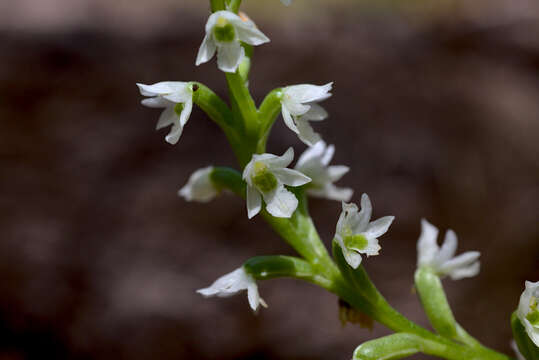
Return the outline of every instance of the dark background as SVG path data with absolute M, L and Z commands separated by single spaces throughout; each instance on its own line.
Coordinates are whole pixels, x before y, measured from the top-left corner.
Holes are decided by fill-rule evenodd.
M 270 307 L 253 316 L 244 294 L 226 299 L 204 299 L 195 292 L 253 255 L 293 253 L 259 218 L 248 222 L 244 202 L 225 195 L 208 204 L 186 203 L 175 194 L 195 169 L 209 165 L 236 165 L 224 137 L 199 109 L 195 110 L 178 145 L 172 146 L 163 141 L 166 133 L 153 130 L 160 112 L 142 107 L 135 82 L 152 83 L 163 80 L 200 80 L 226 97 L 224 78 L 213 61 L 198 68 L 193 65 L 208 13 L 205 1 L 127 1 L 7 0 L 0 7 L 0 360 L 56 358 L 61 359 L 349 359 L 357 344 L 389 331 L 377 324 L 372 333 L 355 325 L 340 326 L 336 298 L 320 289 L 291 279 L 259 283 L 260 292 Z M 353 169 L 339 184 L 355 188 L 354 202 L 366 191 L 374 202 L 374 216 L 396 215 L 396 222 L 382 239 L 382 255 L 368 259 L 364 265 L 391 303 L 409 317 L 428 327 L 412 288 L 420 217 L 425 217 L 442 229 L 453 228 L 460 237 L 460 251 L 481 250 L 482 271 L 477 278 L 444 282 L 458 320 L 484 343 L 510 354 L 509 314 L 515 309 L 525 280 L 539 280 L 539 139 L 539 7 L 535 1 L 516 0 L 496 1 L 298 1 L 288 9 L 277 0 L 246 0 L 246 10 L 273 42 L 257 48 L 250 86 L 258 102 L 270 89 L 287 84 L 335 82 L 334 97 L 324 103 L 332 117 L 314 126 L 328 142 L 338 145 L 334 164 L 347 164 Z M 326 244 L 330 243 L 341 205 L 336 202 L 312 200 L 311 211 Z M 297 155 L 305 148 L 279 119 L 268 150 L 279 154 L 293 144 Z

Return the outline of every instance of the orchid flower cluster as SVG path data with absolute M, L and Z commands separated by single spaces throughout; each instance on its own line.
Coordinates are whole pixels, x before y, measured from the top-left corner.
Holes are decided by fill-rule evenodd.
M 228 83 L 230 104 L 224 101 L 205 85 L 195 81 L 162 81 L 152 85 L 138 84 L 144 106 L 163 109 L 155 128 L 171 127 L 164 140 L 175 145 L 180 139 L 194 105 L 200 108 L 221 128 L 238 160 L 239 169 L 217 166 L 208 166 L 195 171 L 177 194 L 188 201 L 209 202 L 224 192 L 231 192 L 246 200 L 246 214 L 249 219 L 259 215 L 297 252 L 299 256 L 259 256 L 249 259 L 236 269 L 218 279 L 211 285 L 198 291 L 201 295 L 225 297 L 247 290 L 248 303 L 254 312 L 267 305 L 258 292 L 257 281 L 283 277 L 303 279 L 337 295 L 345 320 L 352 320 L 353 315 L 379 322 L 392 330 L 394 334 L 363 343 L 353 352 L 353 358 L 366 360 L 403 358 L 420 352 L 447 359 L 503 360 L 511 358 L 485 347 L 469 334 L 456 322 L 440 280 L 447 276 L 454 280 L 476 276 L 480 271 L 479 252 L 471 251 L 455 256 L 458 236 L 451 230 L 446 231 L 442 246 L 437 244 L 438 229 L 426 220 L 421 220 L 421 232 L 417 244 L 418 255 L 415 286 L 424 310 L 434 330 L 430 331 L 406 318 L 391 306 L 373 284 L 362 264 L 369 258 L 381 254 L 380 239 L 389 229 L 395 217 L 385 216 L 372 221 L 373 206 L 368 194 L 362 194 L 359 207 L 351 201 L 353 190 L 335 185 L 350 169 L 345 165 L 330 165 L 336 148 L 324 142 L 310 124 L 328 119 L 328 112 L 319 104 L 332 96 L 333 82 L 324 85 L 304 84 L 284 86 L 271 91 L 257 107 L 247 86 L 253 59 L 253 47 L 269 42 L 269 38 L 240 10 L 241 0 L 210 0 L 211 13 L 206 23 L 204 36 L 196 58 L 196 66 L 209 63 L 216 54 L 218 67 L 224 74 Z M 519 359 L 539 360 L 539 282 L 526 282 L 526 287 L 511 321 L 515 340 L 514 345 Z M 308 211 L 308 196 L 342 202 L 342 211 L 338 219 L 330 256 L 319 236 Z M 307 146 L 292 169 L 295 150 L 291 147 L 281 156 L 265 152 L 272 126 L 280 114 L 286 126 Z M 292 0 L 280 0 L 289 6 Z

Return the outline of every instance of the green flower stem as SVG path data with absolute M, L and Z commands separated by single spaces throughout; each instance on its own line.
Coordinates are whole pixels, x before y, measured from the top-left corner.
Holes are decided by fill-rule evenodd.
M 225 102 L 216 94 L 213 91 L 203 84 L 198 82 L 193 82 L 193 102 L 201 108 L 222 130 L 226 132 L 230 131 L 237 126 L 231 111 Z
M 228 9 L 233 12 L 236 13 L 238 13 L 242 0 L 229 0 Z
M 226 167 L 214 167 L 214 169 L 210 175 L 210 178 L 215 187 L 220 190 L 225 189 L 229 190 L 233 192 L 240 197 L 245 198 L 246 194 L 246 184 L 243 180 L 240 173 L 233 169 Z
M 320 273 L 325 274 L 330 278 L 338 274 L 338 269 L 328 253 L 326 248 L 322 242 L 311 218 L 308 212 L 307 198 L 302 187 L 297 188 L 289 188 L 296 196 L 299 202 L 298 207 L 291 218 L 279 218 L 271 216 L 266 210 L 260 211 L 264 218 L 276 232 Z
M 273 125 L 281 110 L 280 96 L 281 94 L 282 88 L 278 88 L 273 90 L 265 97 L 258 110 L 259 118 L 261 126 L 260 131 L 260 136 L 257 147 L 257 151 L 261 152 L 265 152 L 266 144 Z
M 508 360 L 508 357 L 486 348 L 469 347 L 461 345 L 441 336 L 432 333 L 420 326 L 409 320 L 392 307 L 379 292 L 369 278 L 362 265 L 356 269 L 351 268 L 346 262 L 341 249 L 337 242 L 333 241 L 333 251 L 335 260 L 341 272 L 340 277 L 334 278 L 333 281 L 334 287 L 327 289 L 377 321 L 398 333 L 402 332 L 416 335 L 424 339 L 437 344 L 442 349 L 460 349 L 458 354 L 453 355 L 448 351 L 447 356 L 435 355 L 451 359 L 475 359 Z
M 214 12 L 225 9 L 225 5 L 224 0 L 210 0 L 211 7 L 211 11 Z
M 248 138 L 251 139 L 258 140 L 258 116 L 256 107 L 254 102 L 244 80 L 240 74 L 238 72 L 234 73 L 226 73 L 226 77 L 228 84 L 231 96 L 235 101 L 237 105 L 237 110 L 243 121 L 245 132 Z
M 316 271 L 311 264 L 304 260 L 296 257 L 277 255 L 279 256 L 260 256 L 249 259 L 244 265 L 244 267 L 248 273 L 252 275 L 258 280 L 265 280 L 277 278 L 288 277 L 304 280 L 325 288 L 326 287 L 331 286 L 331 281 Z

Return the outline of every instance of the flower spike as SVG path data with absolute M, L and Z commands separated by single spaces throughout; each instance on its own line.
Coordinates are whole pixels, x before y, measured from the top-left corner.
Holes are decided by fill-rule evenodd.
M 418 259 L 418 267 L 425 266 L 429 266 L 440 276 L 444 276 L 448 275 L 454 280 L 456 280 L 477 275 L 480 269 L 480 264 L 478 260 L 480 253 L 476 251 L 472 251 L 466 252 L 458 256 L 454 257 L 457 247 L 457 236 L 452 230 L 448 230 L 445 236 L 443 245 L 440 249 L 437 243 L 438 229 L 423 218 L 421 221 L 422 231 L 417 243 Z
M 300 157 L 295 167 L 295 169 L 310 177 L 312 181 L 307 188 L 307 193 L 312 196 L 317 197 L 340 201 L 349 201 L 353 194 L 353 190 L 349 188 L 339 188 L 332 183 L 337 181 L 349 171 L 349 167 L 340 165 L 334 166 L 328 166 L 333 156 L 335 149 L 333 145 L 326 146 L 325 141 L 319 141 L 313 146 L 307 149 Z
M 156 127 L 157 130 L 172 125 L 170 132 L 165 138 L 168 143 L 175 144 L 179 141 L 184 127 L 188 120 L 192 110 L 193 104 L 193 92 L 191 84 L 186 82 L 180 82 L 166 81 L 157 83 L 152 85 L 148 85 L 137 83 L 140 91 L 141 95 L 149 97 L 140 101 L 143 105 L 153 108 L 164 108 Z
M 342 204 L 342 211 L 336 227 L 335 239 L 342 249 L 346 261 L 351 267 L 355 269 L 361 264 L 362 260 L 361 253 L 370 256 L 378 255 L 381 248 L 377 238 L 386 233 L 389 227 L 394 220 L 394 216 L 386 216 L 371 222 L 372 205 L 367 194 L 363 194 L 361 200 L 361 211 L 359 211 L 357 205 L 353 203 L 348 204 L 344 202 Z
M 243 290 L 247 290 L 249 304 L 253 311 L 257 311 L 260 305 L 267 307 L 266 303 L 260 296 L 258 292 L 258 288 L 255 280 L 252 275 L 248 274 L 243 266 L 219 278 L 211 285 L 208 287 L 196 291 L 205 297 L 219 296 L 217 297 L 226 297 L 231 296 Z
M 196 61 L 196 66 L 209 61 L 217 51 L 219 69 L 225 72 L 236 72 L 245 55 L 245 51 L 240 42 L 256 46 L 270 41 L 268 37 L 261 32 L 252 21 L 247 18 L 243 18 L 230 11 L 222 10 L 210 15 L 205 28 L 206 34 L 200 47 Z
M 537 347 L 539 347 L 539 281 L 535 282 L 525 281 L 525 289 L 520 298 L 519 305 L 517 311 L 517 315 L 524 327 L 528 335 Z
M 178 195 L 184 198 L 188 201 L 195 201 L 205 203 L 211 201 L 214 197 L 218 195 L 219 191 L 212 182 L 210 177 L 214 169 L 211 165 L 197 170 L 191 175 L 186 185 L 178 191 Z
M 243 178 L 247 184 L 247 203 L 248 217 L 252 218 L 261 211 L 263 197 L 266 204 L 266 210 L 275 217 L 290 218 L 298 206 L 298 201 L 294 194 L 287 190 L 284 185 L 295 187 L 303 185 L 310 182 L 312 179 L 298 171 L 286 168 L 292 162 L 294 154 L 293 149 L 289 148 L 281 157 L 271 154 L 254 154 L 251 161 L 246 166 L 243 173 Z
M 308 121 L 322 121 L 328 117 L 327 112 L 320 106 L 316 103 L 331 97 L 332 82 L 322 86 L 306 84 L 290 86 L 283 88 L 280 98 L 282 109 L 282 114 L 285 124 L 293 131 L 297 134 L 301 141 L 310 146 L 312 146 L 321 139 L 320 135 L 313 130 Z

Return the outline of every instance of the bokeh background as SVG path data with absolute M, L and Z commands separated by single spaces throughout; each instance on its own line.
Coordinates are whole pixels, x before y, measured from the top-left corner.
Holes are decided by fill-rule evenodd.
M 208 12 L 206 0 L 2 0 L 0 6 L 0 360 L 41 359 L 348 359 L 359 343 L 389 332 L 378 324 L 371 332 L 354 325 L 340 325 L 336 298 L 322 290 L 294 280 L 271 280 L 258 285 L 270 307 L 253 316 L 243 295 L 225 299 L 203 299 L 194 292 L 254 255 L 293 253 L 260 219 L 248 222 L 243 201 L 226 195 L 206 205 L 185 202 L 175 194 L 195 169 L 211 164 L 236 166 L 224 137 L 200 110 L 195 110 L 178 145 L 171 147 L 154 127 L 160 112 L 140 106 L 136 82 L 151 83 L 163 80 L 200 80 L 226 97 L 224 78 L 213 62 L 196 68 L 194 62 Z M 334 97 L 324 103 L 332 117 L 315 125 L 327 141 L 338 145 L 334 163 L 350 165 L 352 170 L 339 184 L 356 188 L 355 201 L 366 191 L 374 201 L 375 216 L 396 215 L 391 231 L 382 238 L 383 255 L 368 259 L 366 267 L 380 289 L 400 311 L 428 327 L 412 288 L 420 217 L 425 217 L 442 229 L 453 228 L 460 237 L 460 251 L 481 250 L 482 272 L 477 278 L 445 283 L 458 320 L 484 343 L 510 354 L 509 314 L 515 309 L 525 280 L 539 280 L 539 3 L 534 0 L 480 0 L 346 1 L 298 0 L 288 9 L 277 0 L 246 0 L 244 8 L 273 42 L 257 49 L 250 85 L 257 101 L 273 88 L 287 84 L 335 82 Z M 326 244 L 330 243 L 341 205 L 336 202 L 312 200 L 311 210 Z M 280 153 L 293 144 L 298 155 L 305 148 L 279 119 L 269 143 L 270 152 Z

